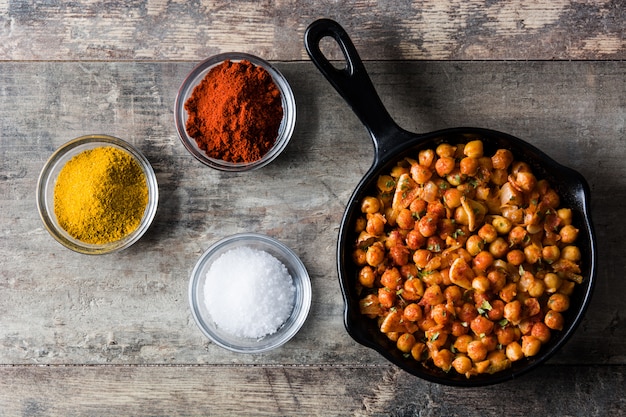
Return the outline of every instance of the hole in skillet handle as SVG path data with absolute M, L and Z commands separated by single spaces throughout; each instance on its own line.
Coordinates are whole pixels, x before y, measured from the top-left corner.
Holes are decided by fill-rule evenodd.
M 418 135 L 407 132 L 399 127 L 392 118 L 380 99 L 360 57 L 355 47 L 347 33 L 337 22 L 329 19 L 319 19 L 310 24 L 305 33 L 304 40 L 305 48 L 314 64 L 350 107 L 368 131 L 373 141 L 375 150 L 374 165 L 386 155 L 391 154 L 395 147 Z M 326 38 L 332 38 L 338 45 L 345 59 L 345 66 L 338 68 L 329 61 L 320 48 L 321 41 Z

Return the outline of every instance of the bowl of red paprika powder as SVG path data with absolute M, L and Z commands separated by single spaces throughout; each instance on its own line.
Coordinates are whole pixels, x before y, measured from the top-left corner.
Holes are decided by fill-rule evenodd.
M 261 168 L 276 159 L 285 148 L 290 140 L 295 126 L 296 114 L 295 100 L 292 90 L 284 76 L 268 62 L 253 55 L 242 53 L 223 53 L 212 57 L 198 64 L 184 80 L 179 90 L 175 105 L 175 121 L 178 133 L 185 148 L 198 160 L 208 166 L 222 171 L 239 172 Z

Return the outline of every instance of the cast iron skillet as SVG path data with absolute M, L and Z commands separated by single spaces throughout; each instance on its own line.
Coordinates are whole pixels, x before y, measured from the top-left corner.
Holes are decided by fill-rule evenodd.
M 350 106 L 367 129 L 373 141 L 375 151 L 373 164 L 357 186 L 350 199 L 343 217 L 338 238 L 337 257 L 338 273 L 345 305 L 344 322 L 348 333 L 359 343 L 375 350 L 394 364 L 414 375 L 436 383 L 459 386 L 478 386 L 496 383 L 514 378 L 544 362 L 556 352 L 573 333 L 581 321 L 590 300 L 596 272 L 596 245 L 589 209 L 589 187 L 584 178 L 577 172 L 559 164 L 534 146 L 508 134 L 480 128 L 452 128 L 424 134 L 415 134 L 404 130 L 395 123 L 383 105 L 350 38 L 342 27 L 332 20 L 322 19 L 311 23 L 305 34 L 305 47 L 312 61 Z M 547 179 L 561 196 L 561 205 L 573 209 L 574 225 L 580 229 L 577 243 L 583 256 L 582 263 L 584 282 L 576 287 L 569 310 L 564 314 L 566 323 L 562 331 L 554 332 L 550 340 L 535 357 L 514 362 L 511 368 L 492 375 L 480 375 L 468 379 L 453 372 L 446 373 L 434 367 L 428 368 L 416 361 L 404 357 L 391 341 L 379 331 L 376 321 L 362 316 L 359 311 L 359 296 L 356 290 L 357 269 L 353 264 L 351 258 L 355 236 L 352 230 L 355 220 L 360 214 L 360 200 L 375 188 L 377 176 L 387 172 L 400 160 L 411 154 L 415 159 L 420 149 L 433 148 L 444 141 L 453 144 L 466 142 L 472 138 L 482 138 L 486 155 L 492 155 L 498 147 L 512 150 L 516 160 L 528 162 L 537 177 Z M 340 47 L 345 59 L 345 67 L 339 70 L 328 60 L 320 48 L 320 41 L 327 36 L 335 40 Z

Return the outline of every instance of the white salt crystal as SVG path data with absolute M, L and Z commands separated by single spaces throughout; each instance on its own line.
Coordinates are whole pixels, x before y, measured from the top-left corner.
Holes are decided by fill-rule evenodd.
M 216 259 L 207 272 L 205 289 L 204 290 L 206 306 L 217 327 L 237 337 L 259 338 L 274 333 L 289 317 L 293 309 L 295 297 L 295 287 L 287 268 L 276 258 L 267 252 L 246 247 L 239 247 L 227 251 Z

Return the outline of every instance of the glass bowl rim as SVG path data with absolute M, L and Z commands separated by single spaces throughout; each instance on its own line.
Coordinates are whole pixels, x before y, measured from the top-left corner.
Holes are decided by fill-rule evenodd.
M 265 234 L 247 232 L 249 233 L 237 233 L 223 238 L 210 245 L 197 260 L 190 275 L 188 294 L 190 308 L 196 325 L 211 342 L 227 350 L 238 353 L 260 353 L 275 349 L 285 344 L 297 334 L 306 321 L 310 310 L 312 298 L 312 288 L 309 274 L 302 261 L 293 250 L 280 241 Z M 200 287 L 205 278 L 202 273 L 206 271 L 211 261 L 217 259 L 220 255 L 233 248 L 250 246 L 255 243 L 260 244 L 261 248 L 271 248 L 289 260 L 290 266 L 283 259 L 279 259 L 289 270 L 296 290 L 294 306 L 291 315 L 283 325 L 274 333 L 257 339 L 251 338 L 241 338 L 226 334 L 226 332 L 209 328 L 207 323 L 212 323 L 211 317 L 205 317 L 200 310 L 201 296 Z M 219 333 L 227 336 L 230 340 L 221 337 Z
M 130 247 L 142 237 L 153 222 L 157 210 L 159 193 L 156 175 L 149 161 L 139 149 L 130 143 L 120 138 L 104 134 L 88 134 L 69 140 L 55 150 L 45 163 L 38 177 L 36 197 L 36 203 L 39 214 L 45 228 L 54 239 L 65 247 L 76 252 L 89 255 L 100 255 L 114 253 Z M 91 244 L 80 241 L 72 237 L 60 227 L 55 219 L 54 209 L 50 210 L 48 201 L 55 195 L 47 189 L 54 186 L 58 173 L 72 157 L 84 151 L 106 146 L 112 146 L 129 154 L 140 166 L 144 173 L 148 190 L 148 203 L 139 226 L 131 233 L 119 240 L 103 244 Z
M 294 93 L 289 83 L 283 74 L 277 68 L 267 61 L 257 56 L 241 52 L 224 52 L 210 57 L 197 64 L 185 77 L 178 91 L 175 102 L 174 115 L 176 130 L 181 143 L 193 157 L 205 165 L 218 170 L 228 172 L 244 172 L 258 169 L 267 165 L 276 159 L 283 151 L 291 140 L 295 128 L 296 118 L 296 105 Z M 185 126 L 187 118 L 184 107 L 186 100 L 209 70 L 227 60 L 236 62 L 246 60 L 253 64 L 261 67 L 268 71 L 276 85 L 280 89 L 283 109 L 283 117 L 275 143 L 269 151 L 258 160 L 248 163 L 235 163 L 210 157 L 196 145 L 195 139 L 189 136 Z

